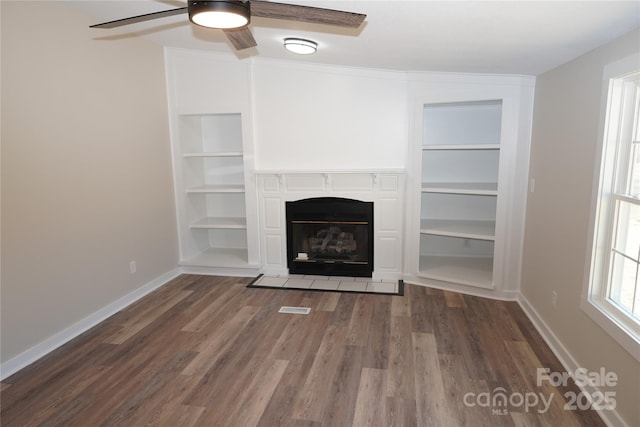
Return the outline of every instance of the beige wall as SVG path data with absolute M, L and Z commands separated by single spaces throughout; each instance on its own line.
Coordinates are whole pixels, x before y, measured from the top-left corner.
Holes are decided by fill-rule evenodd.
M 532 138 L 530 177 L 535 179 L 535 192 L 529 194 L 527 211 L 522 280 L 522 292 L 581 367 L 594 371 L 602 367 L 619 375 L 620 380 L 615 390 L 619 414 L 631 425 L 640 425 L 638 398 L 640 394 L 640 364 L 587 316 L 579 307 L 584 280 L 585 264 L 587 255 L 590 212 L 594 175 L 596 171 L 596 147 L 601 134 L 600 122 L 603 105 L 603 69 L 605 65 L 640 51 L 640 31 L 635 31 L 607 45 L 597 49 L 573 61 L 537 77 Z M 557 309 L 551 306 L 551 296 L 554 289 L 558 294 Z
M 133 291 L 174 269 L 178 258 L 171 171 L 163 56 L 163 48 L 137 38 L 109 40 L 93 39 L 104 34 L 89 29 L 90 19 L 63 5 L 50 2 L 1 1 L 2 77 L 2 206 L 1 361 L 5 362 Z M 137 261 L 137 274 L 129 274 L 130 260 Z

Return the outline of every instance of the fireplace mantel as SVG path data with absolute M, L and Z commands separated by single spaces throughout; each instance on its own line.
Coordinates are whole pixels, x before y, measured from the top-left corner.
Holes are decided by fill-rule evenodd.
M 374 203 L 374 279 L 402 279 L 403 218 L 405 171 L 395 169 L 389 170 L 326 171 L 259 171 L 255 173 L 256 178 L 260 225 L 260 241 L 264 274 L 287 275 L 285 202 L 317 197 L 342 197 Z

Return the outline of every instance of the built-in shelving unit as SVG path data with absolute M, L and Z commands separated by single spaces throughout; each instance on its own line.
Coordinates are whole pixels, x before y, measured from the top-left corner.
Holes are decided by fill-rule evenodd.
M 420 255 L 418 275 L 425 278 L 485 288 L 493 288 L 493 268 L 501 134 L 502 102 L 498 100 L 431 104 L 424 105 L 423 118 L 423 139 L 421 148 L 421 171 L 422 177 L 420 219 Z
M 225 113 L 223 114 L 200 114 L 180 115 L 177 121 L 179 129 L 179 157 L 182 187 L 177 190 L 182 196 L 183 203 L 178 212 L 182 214 L 181 241 L 181 264 L 187 266 L 230 268 L 242 268 L 248 266 L 247 244 L 247 227 L 242 122 L 242 115 L 238 113 Z

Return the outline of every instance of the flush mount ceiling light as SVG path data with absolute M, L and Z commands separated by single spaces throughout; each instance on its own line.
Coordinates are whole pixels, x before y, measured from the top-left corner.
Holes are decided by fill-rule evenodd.
M 210 28 L 225 29 L 237 28 L 245 26 L 249 23 L 250 11 L 248 2 L 216 0 L 217 1 L 189 1 L 189 17 L 190 21 L 197 25 Z
M 305 39 L 297 38 L 284 38 L 284 44 L 285 48 L 290 51 L 297 54 L 311 54 L 316 52 L 317 48 L 317 43 L 313 41 Z

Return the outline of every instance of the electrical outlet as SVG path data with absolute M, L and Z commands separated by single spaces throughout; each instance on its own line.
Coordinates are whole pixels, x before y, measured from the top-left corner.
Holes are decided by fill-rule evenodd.
M 532 193 L 534 193 L 535 189 L 535 179 L 533 178 L 531 178 L 529 182 L 529 191 Z
M 134 259 L 132 262 L 131 260 L 129 265 L 130 269 L 130 274 L 132 274 L 136 273 L 137 269 L 136 261 Z
M 556 291 L 554 290 L 552 293 L 551 299 L 551 303 L 554 309 L 555 308 L 557 307 L 557 301 L 558 295 Z

